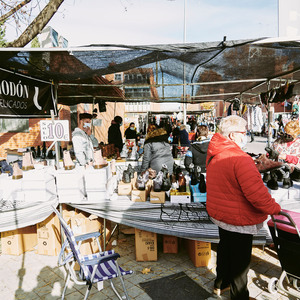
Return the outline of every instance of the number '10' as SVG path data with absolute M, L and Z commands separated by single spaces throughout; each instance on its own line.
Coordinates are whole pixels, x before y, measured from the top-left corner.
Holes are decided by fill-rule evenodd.
M 63 138 L 64 134 L 64 129 L 62 124 L 60 123 L 55 123 L 54 126 L 54 132 L 53 129 L 53 125 L 51 122 L 49 125 L 48 123 L 49 133 L 48 139 L 53 139 L 55 138 L 59 139 Z M 54 135 L 55 133 L 55 137 Z

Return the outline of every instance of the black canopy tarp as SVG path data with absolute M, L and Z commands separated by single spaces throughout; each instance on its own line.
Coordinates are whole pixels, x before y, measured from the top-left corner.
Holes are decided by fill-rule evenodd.
M 0 67 L 29 75 L 33 77 L 48 81 L 52 81 L 58 85 L 58 103 L 69 105 L 84 102 L 91 102 L 95 100 L 136 102 L 141 101 L 170 102 L 182 102 L 195 103 L 207 101 L 228 101 L 241 96 L 244 103 L 254 103 L 259 101 L 258 95 L 262 92 L 278 87 L 288 81 L 295 84 L 293 94 L 299 93 L 298 82 L 300 78 L 300 43 L 296 41 L 271 41 L 259 39 L 257 40 L 247 40 L 186 44 L 140 46 L 118 45 L 93 45 L 77 48 L 60 49 L 30 48 L 0 48 Z M 117 81 L 115 76 L 110 80 L 108 74 L 120 73 L 121 77 Z

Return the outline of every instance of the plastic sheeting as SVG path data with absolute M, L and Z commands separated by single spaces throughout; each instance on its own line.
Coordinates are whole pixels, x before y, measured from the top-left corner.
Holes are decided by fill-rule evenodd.
M 57 197 L 53 197 L 52 199 L 46 202 L 34 202 L 30 203 L 13 201 L 8 201 L 0 200 L 0 232 L 3 232 L 16 229 L 25 227 L 36 224 L 44 220 L 53 213 L 51 206 L 52 205 L 56 207 L 58 203 Z
M 297 83 L 300 77 L 300 43 L 295 41 L 281 41 L 266 42 L 259 40 L 248 40 L 185 44 L 140 46 L 118 45 L 92 45 L 80 48 L 58 49 L 0 48 L 0 67 L 27 74 L 34 77 L 58 83 L 58 102 L 67 105 L 97 100 L 137 102 L 142 101 L 171 102 L 183 102 L 194 103 L 208 101 L 228 101 L 241 96 L 244 103 L 259 103 L 258 95 L 289 81 L 296 83 L 294 94 L 300 93 Z M 109 76 L 118 73 L 119 77 Z M 105 76 L 107 80 L 99 80 Z
M 137 228 L 142 230 L 155 232 L 161 234 L 170 235 L 197 240 L 217 243 L 219 240 L 218 227 L 210 221 L 205 207 L 201 203 L 178 204 L 169 203 L 161 204 L 157 204 L 142 202 L 131 202 L 128 197 L 124 197 L 119 196 L 118 200 L 112 201 L 108 200 L 97 204 L 80 204 L 69 204 L 74 207 L 87 212 L 112 221 L 121 224 Z M 253 244 L 265 244 L 271 242 L 271 238 L 267 229 L 263 228 L 258 234 L 254 236 Z

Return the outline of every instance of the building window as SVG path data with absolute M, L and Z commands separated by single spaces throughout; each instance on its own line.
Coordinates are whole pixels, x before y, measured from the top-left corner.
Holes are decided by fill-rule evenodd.
M 117 81 L 121 81 L 122 79 L 122 74 L 120 73 L 118 73 L 114 75 L 114 80 Z

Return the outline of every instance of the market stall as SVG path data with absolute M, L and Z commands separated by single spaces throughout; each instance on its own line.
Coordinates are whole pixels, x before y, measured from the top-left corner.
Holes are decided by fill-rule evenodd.
M 100 105 L 105 101 L 138 102 L 145 101 L 162 102 L 198 103 L 208 101 L 231 101 L 239 96 L 242 103 L 261 103 L 261 95 L 283 84 L 293 84 L 293 94 L 300 93 L 299 86 L 300 54 L 299 41 L 258 40 L 251 40 L 175 45 L 136 46 L 116 45 L 102 45 L 72 49 L 53 49 L 1 48 L 0 65 L 2 74 L 7 74 L 33 78 L 47 82 L 47 98 L 54 107 L 44 103 L 42 98 L 38 98 L 39 87 L 33 83 L 28 96 L 26 92 L 27 83 L 17 86 L 19 78 L 9 79 L 1 78 L 1 89 L 0 116 L 6 116 L 9 111 L 14 118 L 22 117 L 22 107 L 20 103 L 17 112 L 6 98 L 12 94 L 16 97 L 27 95 L 33 109 L 35 115 L 41 117 L 44 111 L 49 118 L 51 108 L 55 108 L 54 97 L 57 104 L 72 105 L 79 103 L 94 103 Z M 1 211 L 1 220 L 8 219 L 0 227 L 0 231 L 25 226 L 41 220 L 51 214 L 50 203 L 64 202 L 111 220 L 140 228 L 182 236 L 186 233 L 188 237 L 213 241 L 217 239 L 216 227 L 208 221 L 205 209 L 199 204 L 171 204 L 131 203 L 129 199 L 109 200 L 103 190 L 103 196 L 97 203 L 81 204 L 79 199 L 75 205 L 72 201 L 61 201 L 61 197 L 41 204 L 37 204 L 38 198 L 32 198 L 31 203 L 20 207 L 13 204 L 9 209 Z M 121 82 L 114 80 L 99 80 L 104 76 L 121 72 L 125 79 Z M 179 221 L 163 218 L 170 215 L 180 216 Z M 191 219 L 182 218 L 189 210 L 193 211 Z M 266 240 L 266 234 L 262 233 L 258 238 L 263 244 Z M 140 69 L 139 77 L 132 82 L 130 79 Z M 182 94 L 182 86 L 186 84 L 186 98 Z M 31 116 L 32 112 L 27 112 L 23 117 Z M 187 69 L 183 78 L 183 68 Z M 146 219 L 144 226 L 141 220 Z M 115 48 L 107 50 L 108 46 Z M 15 106 L 19 100 L 15 99 Z M 142 211 L 141 215 L 135 213 Z

